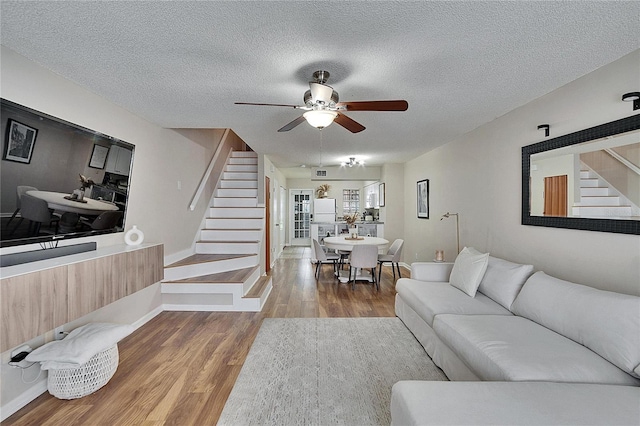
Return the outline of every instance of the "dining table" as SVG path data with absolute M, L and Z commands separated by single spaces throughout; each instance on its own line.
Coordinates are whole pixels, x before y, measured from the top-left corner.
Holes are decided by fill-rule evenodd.
M 25 192 L 29 195 L 47 202 L 48 207 L 53 210 L 63 212 L 69 212 L 87 216 L 97 216 L 106 211 L 114 211 L 118 210 L 118 206 L 107 201 L 97 200 L 86 197 L 81 201 L 73 200 L 64 197 L 70 197 L 70 194 L 57 192 L 34 190 Z
M 341 252 L 351 252 L 356 245 L 376 245 L 380 254 L 384 254 L 389 241 L 380 237 L 359 236 L 354 238 L 350 235 L 343 235 L 345 236 L 324 237 L 324 244 L 327 249 L 332 249 Z M 373 283 L 374 279 L 367 271 L 357 270 L 356 273 L 356 280 L 367 280 Z M 344 283 L 349 281 L 349 277 L 344 274 L 342 270 L 338 270 L 337 274 L 339 281 Z

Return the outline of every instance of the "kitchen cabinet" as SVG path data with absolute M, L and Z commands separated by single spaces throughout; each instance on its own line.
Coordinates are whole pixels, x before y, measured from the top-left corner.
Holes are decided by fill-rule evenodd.
M 132 157 L 132 151 L 123 147 L 114 145 L 110 148 L 105 169 L 107 172 L 127 176 L 129 176 Z

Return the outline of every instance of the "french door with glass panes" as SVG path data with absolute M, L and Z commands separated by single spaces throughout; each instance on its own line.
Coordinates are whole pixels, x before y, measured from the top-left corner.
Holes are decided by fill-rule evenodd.
M 290 190 L 290 205 L 291 209 L 290 222 L 290 244 L 296 246 L 310 246 L 310 227 L 312 208 L 313 190 Z

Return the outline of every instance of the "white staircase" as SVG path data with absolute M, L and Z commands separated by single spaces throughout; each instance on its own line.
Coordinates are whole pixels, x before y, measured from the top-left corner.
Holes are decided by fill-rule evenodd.
M 587 218 L 629 218 L 637 215 L 637 207 L 633 206 L 626 197 L 622 196 L 616 189 L 608 185 L 608 183 L 594 172 L 590 170 L 581 170 L 580 175 L 580 200 L 573 205 L 572 210 L 572 215 Z
M 163 304 L 166 310 L 188 311 L 260 311 L 272 288 L 271 277 L 267 276 L 260 277 L 260 247 L 264 230 L 264 208 L 257 207 L 257 189 L 258 185 L 257 156 L 254 152 L 244 151 L 234 151 L 228 161 L 209 208 L 205 224 L 195 245 L 195 254 L 166 267 L 162 288 Z

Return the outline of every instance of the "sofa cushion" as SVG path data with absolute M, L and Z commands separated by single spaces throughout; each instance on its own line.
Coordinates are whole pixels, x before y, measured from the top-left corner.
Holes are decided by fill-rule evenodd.
M 478 290 L 482 293 L 506 308 L 510 309 L 512 304 L 525 282 L 533 272 L 533 266 L 514 263 L 500 258 L 489 256 L 487 267 L 485 274 L 479 285 Z
M 401 381 L 393 385 L 391 399 L 391 409 L 392 425 L 576 425 L 638 425 L 640 417 L 640 388 L 625 386 L 576 384 L 571 383 L 481 382 L 472 382 Z
M 547 275 L 542 272 L 537 272 L 525 284 L 512 306 L 512 311 L 516 314 L 536 322 L 587 347 L 628 373 L 638 377 L 638 367 L 640 363 L 640 297 L 605 291 L 561 280 Z
M 589 349 L 548 329 L 525 318 L 513 316 L 479 315 L 445 315 L 437 315 L 433 323 L 437 336 L 458 355 L 463 362 L 483 380 L 494 381 L 545 381 L 631 385 L 639 385 L 640 381 L 627 374 Z
M 451 285 L 459 289 L 471 297 L 474 297 L 480 283 L 486 271 L 489 253 L 481 253 L 472 248 L 465 247 L 459 254 L 456 259 L 449 280 Z
M 442 313 L 513 315 L 509 311 L 482 294 L 478 293 L 474 299 L 445 282 L 428 282 L 405 278 L 400 278 L 396 284 L 396 290 L 398 294 L 429 326 L 433 326 L 434 316 Z

